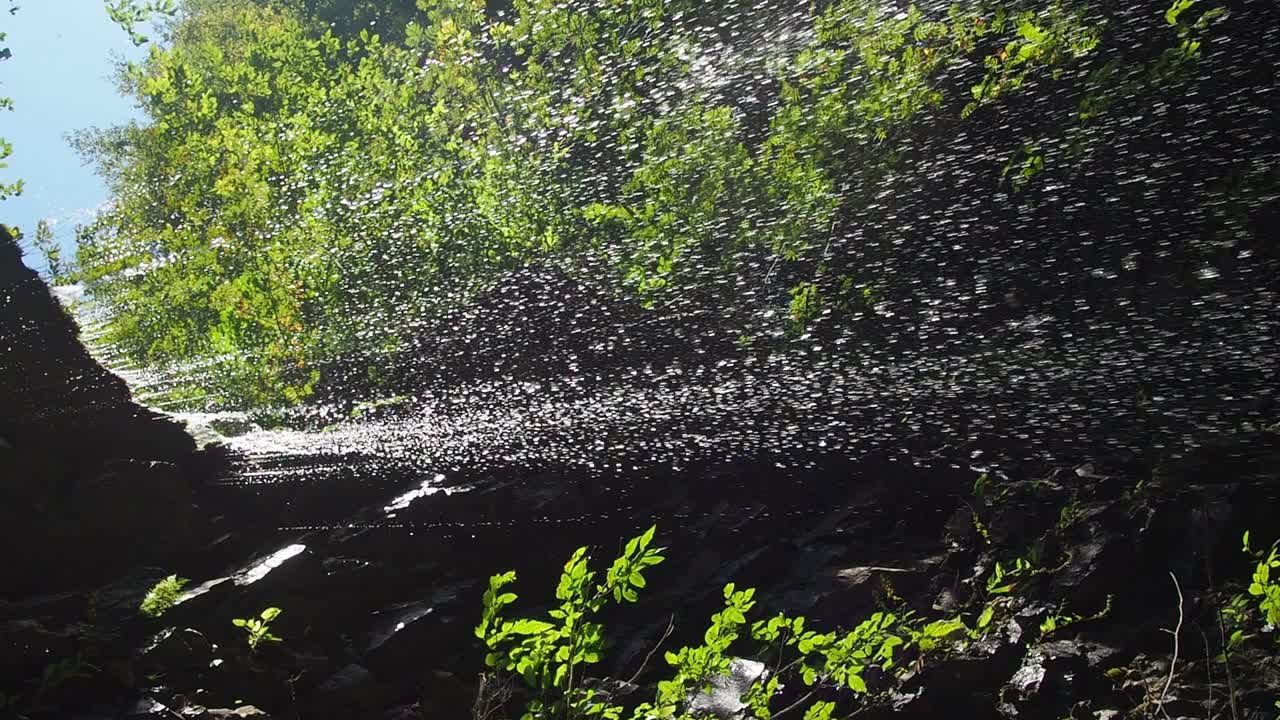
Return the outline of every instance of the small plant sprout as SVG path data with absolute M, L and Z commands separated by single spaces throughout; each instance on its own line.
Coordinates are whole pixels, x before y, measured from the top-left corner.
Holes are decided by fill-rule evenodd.
M 280 642 L 281 638 L 270 632 L 270 624 L 278 617 L 282 610 L 276 607 L 268 607 L 261 612 L 258 618 L 236 618 L 232 620 L 232 624 L 245 629 L 247 635 L 246 640 L 251 652 L 256 652 L 260 644 L 265 642 L 269 643 Z
M 139 608 L 140 612 L 150 617 L 155 618 L 160 616 L 176 604 L 189 580 L 175 575 L 171 575 L 156 583 L 148 592 L 144 598 Z

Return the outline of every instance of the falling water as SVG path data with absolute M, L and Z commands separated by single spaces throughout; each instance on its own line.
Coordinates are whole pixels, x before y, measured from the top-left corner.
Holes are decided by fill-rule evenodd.
M 202 438 L 223 441 L 234 459 L 219 483 L 222 492 L 253 505 L 284 535 L 348 526 L 411 532 L 453 523 L 420 509 L 449 494 L 461 495 L 550 472 L 602 484 L 588 508 L 570 502 L 535 519 L 574 523 L 627 513 L 629 486 L 655 474 L 696 485 L 709 465 L 746 463 L 785 482 L 804 482 L 832 462 L 876 456 L 963 473 L 1039 471 L 1098 460 L 1151 469 L 1222 437 L 1274 424 L 1273 387 L 1280 355 L 1275 238 L 1275 169 L 1280 153 L 1273 127 L 1277 90 L 1260 83 L 1218 98 L 1205 91 L 1224 78 L 1240 78 L 1269 61 L 1223 50 L 1197 67 L 1176 107 L 1162 101 L 1066 138 L 1042 138 L 1042 146 L 1080 144 L 1079 171 L 1061 171 L 1021 195 L 998 188 L 1003 154 L 1030 130 L 1035 103 L 990 119 L 981 132 L 946 124 L 917 134 L 911 172 L 896 170 L 881 177 L 857 221 L 832 229 L 821 256 L 854 258 L 885 294 L 844 319 L 823 312 L 801 333 L 785 333 L 786 287 L 776 273 L 777 255 L 743 252 L 732 275 L 710 262 L 694 261 L 680 284 L 645 310 L 596 279 L 609 275 L 604 259 L 556 263 L 494 279 L 442 322 L 408 318 L 409 345 L 392 350 L 367 347 L 354 367 L 382 364 L 397 370 L 391 389 L 373 390 L 334 360 L 327 392 L 302 407 L 173 409 Z M 785 11 L 766 24 L 744 22 L 689 42 L 690 87 L 669 88 L 672 99 L 695 90 L 751 113 L 771 110 L 758 81 L 813 37 L 804 11 Z M 99 318 L 85 315 L 86 336 L 99 358 L 129 380 L 137 396 L 167 410 L 166 389 L 217 368 L 218 358 L 166 369 L 136 368 L 98 339 Z M 397 319 L 382 308 L 355 306 L 349 316 L 355 336 L 375 337 Z M 1225 174 L 1246 179 L 1254 193 L 1242 220 L 1230 192 L 1201 180 Z M 1280 48 L 1280 29 L 1235 26 L 1250 48 Z M 397 187 L 379 185 L 373 195 L 345 198 L 332 214 L 374 207 Z M 713 478 L 730 505 L 745 513 L 731 474 Z M 483 514 L 467 519 L 472 528 L 516 519 Z M 1262 2 L 1250 2 L 1234 12 L 1265 13 Z M 587 203 L 593 188 L 575 189 Z

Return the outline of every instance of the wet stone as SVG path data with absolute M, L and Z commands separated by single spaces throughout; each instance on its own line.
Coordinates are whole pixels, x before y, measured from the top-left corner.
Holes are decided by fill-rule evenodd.
M 238 720 L 242 719 L 263 720 L 271 720 L 271 716 L 254 706 L 247 705 L 232 709 L 222 708 L 206 710 L 202 720 Z
M 199 670 L 208 667 L 213 658 L 214 647 L 203 634 L 192 628 L 179 629 L 170 627 L 163 630 L 154 637 L 150 645 L 141 652 L 142 667 L 147 672 L 176 672 Z
M 332 675 L 317 687 L 314 692 L 314 704 L 319 707 L 328 715 L 344 712 L 366 712 L 384 703 L 389 694 L 389 688 L 379 681 L 373 673 L 363 666 L 352 663 Z

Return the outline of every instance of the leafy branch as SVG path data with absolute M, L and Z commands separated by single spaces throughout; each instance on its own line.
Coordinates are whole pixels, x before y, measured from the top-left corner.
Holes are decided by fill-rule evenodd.
M 138 30 L 138 25 L 151 21 L 154 15 L 174 16 L 177 12 L 178 8 L 176 0 L 146 0 L 140 3 L 135 0 L 104 0 L 106 11 L 111 20 L 121 27 L 129 36 L 135 46 L 140 46 L 149 42 L 149 38 Z
M 756 658 L 760 661 L 740 699 L 758 718 L 780 718 L 804 710 L 805 720 L 829 720 L 836 703 L 814 698 L 841 690 L 859 697 L 873 692 L 868 673 L 874 668 L 894 678 L 907 669 L 904 659 L 910 651 L 916 658 L 949 652 L 976 635 L 959 616 L 928 621 L 910 612 L 876 612 L 847 631 L 820 632 L 807 627 L 805 618 L 779 614 L 767 619 L 750 619 L 756 605 L 755 590 L 730 583 L 723 588 L 724 606 L 712 615 L 701 644 L 663 653 L 671 674 L 657 683 L 654 698 L 633 708 L 631 712 L 581 682 L 582 666 L 600 662 L 606 645 L 602 626 L 594 618 L 605 605 L 633 603 L 647 583 L 644 570 L 663 561 L 662 550 L 651 548 L 655 528 L 631 540 L 598 584 L 586 548 L 579 548 L 564 567 L 556 594 L 561 604 L 547 613 L 548 620 L 504 617 L 504 611 L 518 599 L 508 588 L 517 579 L 514 571 L 493 576 L 483 598 L 483 613 L 475 633 L 489 649 L 485 664 L 501 673 L 515 674 L 536 694 L 523 713 L 525 720 L 598 717 L 606 720 L 690 717 L 695 699 L 709 690 L 715 678 L 743 672 L 739 658 Z M 776 710 L 786 687 L 800 688 L 798 696 Z

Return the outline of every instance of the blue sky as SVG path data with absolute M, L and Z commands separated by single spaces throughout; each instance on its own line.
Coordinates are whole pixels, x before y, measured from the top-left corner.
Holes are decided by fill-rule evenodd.
M 74 244 L 74 224 L 87 220 L 92 211 L 108 199 L 107 189 L 90 167 L 84 165 L 63 138 L 67 132 L 92 126 L 107 127 L 140 115 L 130 102 L 117 94 L 112 76 L 118 59 L 142 59 L 146 50 L 135 48 L 124 32 L 110 21 L 100 0 L 0 0 L 0 30 L 9 35 L 5 43 L 12 51 L 12 59 L 0 63 L 0 96 L 12 97 L 16 106 L 13 112 L 0 113 L 0 134 L 15 146 L 7 168 L 0 170 L 0 176 L 7 182 L 20 178 L 27 183 L 23 195 L 0 202 L 0 222 L 20 227 L 29 239 L 34 233 L 38 219 L 53 218 L 55 235 L 66 249 Z M 31 254 L 26 261 L 41 270 L 44 264 Z M 11 15 L 8 9 L 16 4 L 18 10 Z

